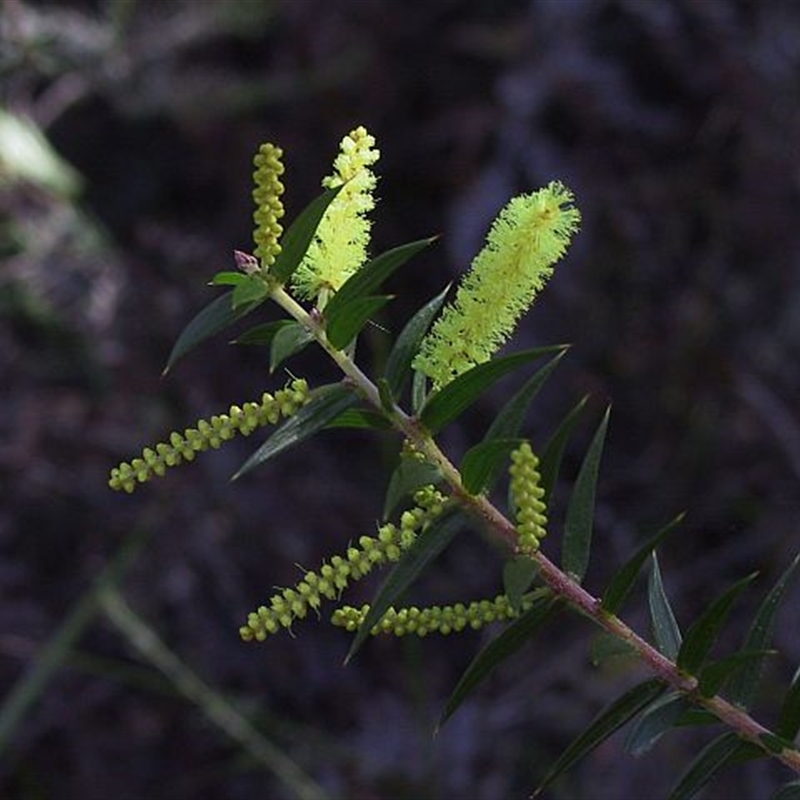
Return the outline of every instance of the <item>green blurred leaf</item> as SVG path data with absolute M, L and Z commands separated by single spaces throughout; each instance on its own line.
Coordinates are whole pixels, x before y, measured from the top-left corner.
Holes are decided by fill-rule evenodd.
M 235 339 L 233 343 L 241 345 L 270 346 L 277 332 L 283 328 L 297 324 L 294 320 L 288 319 L 281 319 L 257 325 L 249 329 Z
M 665 685 L 657 679 L 651 679 L 635 686 L 612 703 L 592 721 L 585 731 L 573 742 L 550 769 L 534 793 L 534 797 L 538 795 L 558 777 L 605 740 L 665 691 Z
M 388 357 L 386 367 L 386 377 L 394 398 L 401 398 L 412 372 L 411 364 L 419 349 L 421 342 L 428 330 L 433 319 L 443 304 L 450 287 L 449 283 L 442 292 L 427 303 L 415 313 L 403 329 L 397 338 Z
M 418 372 L 414 372 L 412 382 L 412 408 L 415 415 L 418 415 L 425 404 L 428 396 L 427 391 L 427 378 L 424 373 Z
M 800 555 L 797 555 L 775 584 L 761 605 L 755 617 L 742 648 L 748 651 L 763 650 L 769 646 L 773 631 L 775 615 L 789 583 L 800 561 Z M 726 697 L 736 704 L 745 708 L 751 705 L 755 697 L 764 659 L 755 659 L 745 664 L 742 669 L 729 683 L 726 690 Z
M 420 251 L 434 242 L 437 237 L 433 237 L 408 243 L 397 247 L 385 252 L 371 260 L 349 278 L 345 283 L 331 298 L 325 307 L 324 312 L 326 319 L 335 319 L 345 306 L 357 298 L 364 297 L 379 287 L 392 273 Z
M 702 668 L 698 676 L 698 693 L 704 697 L 711 697 L 718 693 L 724 684 L 733 678 L 751 663 L 755 661 L 762 663 L 765 656 L 774 655 L 776 651 L 762 650 L 743 650 L 708 665 Z
M 627 660 L 632 665 L 638 662 L 638 655 L 632 645 L 626 641 L 604 632 L 593 635 L 590 652 L 590 660 L 593 666 L 601 666 L 613 660 Z
M 218 286 L 223 285 L 236 286 L 245 281 L 247 277 L 245 273 L 238 271 L 220 271 L 215 274 L 210 281 L 210 285 Z
M 664 588 L 657 556 L 654 551 L 651 557 L 651 568 L 648 583 L 648 602 L 653 632 L 658 650 L 670 660 L 675 660 L 682 644 L 682 636 Z
M 550 502 L 566 444 L 570 437 L 588 400 L 588 394 L 575 405 L 562 421 L 557 429 L 547 443 L 542 451 L 539 468 L 541 477 L 540 484 L 545 491 L 544 499 L 546 503 Z
M 391 477 L 384 502 L 383 515 L 384 522 L 392 515 L 402 499 L 421 487 L 439 482 L 441 478 L 439 470 L 430 462 L 412 456 L 401 458 Z
M 583 581 L 588 564 L 593 526 L 595 497 L 601 456 L 610 414 L 610 406 L 606 411 L 585 456 L 568 503 L 565 520 L 562 550 L 562 567 L 567 574 L 575 578 L 579 583 Z
M 668 800 L 687 800 L 692 797 L 710 781 L 716 774 L 733 760 L 743 743 L 737 737 L 735 733 L 730 732 L 721 735 L 704 748 L 693 761 L 681 777 L 669 796 Z
M 388 610 L 419 577 L 425 569 L 451 542 L 454 537 L 465 525 L 465 516 L 458 510 L 446 511 L 423 531 L 395 565 L 383 583 L 370 605 L 370 609 L 358 630 L 344 662 L 349 662 L 369 636 L 372 629 L 380 620 Z
M 256 301 L 233 308 L 232 303 L 233 292 L 230 291 L 218 297 L 198 313 L 186 326 L 173 347 L 162 374 L 166 374 L 174 366 L 177 361 L 204 340 L 228 327 L 255 309 L 264 299 Z
M 274 333 L 270 348 L 270 374 L 274 372 L 283 361 L 303 350 L 315 337 L 299 322 L 290 322 L 290 324 L 282 326 Z
M 340 415 L 344 410 L 357 403 L 359 399 L 349 386 L 341 383 L 320 387 L 312 392 L 311 399 L 286 421 L 259 447 L 233 476 L 232 480 L 237 479 L 259 465 L 310 437 Z
M 456 378 L 439 391 L 431 396 L 421 412 L 420 418 L 423 423 L 432 433 L 436 433 L 475 402 L 481 394 L 504 376 L 550 353 L 563 351 L 565 346 L 559 345 L 536 348 L 520 352 L 503 358 L 495 359 L 476 366 Z
M 518 555 L 506 560 L 503 570 L 503 581 L 504 591 L 511 607 L 516 613 L 520 612 L 524 594 L 528 591 L 539 568 L 537 562 L 525 555 Z
M 470 694 L 497 666 L 506 660 L 536 635 L 561 607 L 560 601 L 554 601 L 549 590 L 541 589 L 533 599 L 530 608 L 506 626 L 504 630 L 478 653 L 461 677 L 446 703 L 437 727 L 441 728 Z
M 771 795 L 770 800 L 800 800 L 800 780 L 788 783 L 781 787 Z
M 690 702 L 680 693 L 674 692 L 660 696 L 642 711 L 632 726 L 626 738 L 624 749 L 636 757 L 640 756 L 649 751 L 664 734 L 677 725 L 681 717 L 690 706 Z
M 685 515 L 682 513 L 662 528 L 645 542 L 612 578 L 603 594 L 602 601 L 602 607 L 608 614 L 617 614 L 628 595 L 643 565 L 650 555 L 660 543 L 677 525 L 681 523 Z
M 483 491 L 492 476 L 497 470 L 498 465 L 506 464 L 509 460 L 509 453 L 521 444 L 522 439 L 494 439 L 490 441 L 484 441 L 469 449 L 462 460 L 459 468 L 464 488 L 471 494 L 476 495 Z
M 305 208 L 282 236 L 280 241 L 281 249 L 269 270 L 269 275 L 277 279 L 280 283 L 285 284 L 301 263 L 315 234 L 321 220 L 330 204 L 342 189 L 342 186 L 331 189 L 327 189 L 310 203 Z
M 791 740 L 795 739 L 800 731 L 800 669 L 798 669 L 789 688 L 782 703 L 778 723 L 776 727 L 776 731 L 780 736 Z
M 245 275 L 243 281 L 237 283 L 233 291 L 231 303 L 234 310 L 238 308 L 260 302 L 266 299 L 269 294 L 269 286 L 263 277 L 257 273 L 250 275 Z
M 743 589 L 756 577 L 755 572 L 739 581 L 728 589 L 708 607 L 704 613 L 692 624 L 688 630 L 678 653 L 676 663 L 679 668 L 693 675 L 701 667 L 716 639 L 731 609 L 734 602 Z
M 370 409 L 349 408 L 342 412 L 337 417 L 327 424 L 326 428 L 342 428 L 361 429 L 384 430 L 391 428 L 391 426 L 384 416 Z
M 328 322 L 326 329 L 327 338 L 334 347 L 340 350 L 346 347 L 362 329 L 373 315 L 394 297 L 390 295 L 369 296 L 357 297 L 345 304 L 338 306 L 338 312 L 334 315 L 329 314 L 326 307 L 326 315 Z

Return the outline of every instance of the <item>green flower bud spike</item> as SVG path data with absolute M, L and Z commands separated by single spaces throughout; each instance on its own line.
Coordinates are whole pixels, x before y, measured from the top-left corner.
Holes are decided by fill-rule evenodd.
M 327 188 L 343 187 L 326 211 L 303 261 L 292 277 L 293 285 L 298 296 L 310 300 L 315 300 L 319 308 L 323 308 L 328 297 L 366 262 L 371 223 L 367 215 L 375 206 L 373 194 L 377 180 L 370 167 L 380 158 L 380 152 L 375 147 L 375 139 L 360 125 L 341 140 L 339 154 L 333 165 L 333 174 L 323 179 L 322 185 Z
M 487 238 L 487 244 L 474 260 L 471 269 L 460 285 L 453 303 L 447 306 L 426 337 L 414 362 L 414 368 L 431 378 L 435 389 L 439 389 L 473 366 L 488 361 L 512 333 L 519 319 L 531 305 L 536 295 L 553 272 L 553 265 L 564 255 L 572 237 L 579 227 L 580 213 L 572 204 L 574 200 L 572 193 L 559 182 L 551 182 L 548 186 L 534 193 L 513 198 L 495 219 Z
M 545 490 L 540 485 L 540 475 L 538 469 L 539 461 L 528 442 L 524 442 L 511 453 L 511 465 L 509 470 L 511 478 L 511 497 L 516 509 L 517 530 L 519 537 L 518 551 L 525 554 L 532 554 L 539 549 L 541 539 L 546 535 L 546 506 L 543 500 Z
M 282 628 L 290 628 L 294 621 L 304 619 L 310 610 L 318 611 L 323 599 L 336 600 L 352 581 L 356 581 L 368 574 L 374 567 L 398 560 L 404 551 L 412 545 L 420 531 L 444 509 L 445 497 L 429 485 L 415 493 L 416 506 L 402 514 L 399 527 L 390 522 L 379 527 L 377 537 L 362 536 L 358 541 L 358 546 L 349 546 L 345 556 L 335 556 L 322 564 L 319 570 L 306 572 L 302 580 L 295 587 L 283 589 L 271 597 L 268 605 L 262 606 L 248 616 L 246 624 L 240 628 L 240 636 L 245 641 L 262 641 Z
M 284 208 L 280 198 L 285 189 L 279 178 L 285 172 L 282 160 L 283 150 L 271 143 L 264 143 L 254 158 L 254 176 L 255 187 L 253 197 L 256 207 L 254 214 L 254 220 L 256 227 L 254 231 L 255 254 L 260 260 L 263 271 L 267 271 L 274 262 L 281 249 L 279 242 L 283 229 L 279 222 L 284 214 Z
M 236 435 L 248 436 L 258 428 L 271 424 L 275 424 L 282 418 L 291 416 L 309 400 L 309 388 L 305 379 L 295 379 L 287 387 L 276 392 L 274 396 L 268 393 L 263 395 L 260 403 L 248 402 L 241 406 L 231 406 L 228 414 L 215 415 L 209 420 L 200 419 L 194 428 L 186 429 L 182 435 L 177 432 L 171 433 L 168 441 L 157 444 L 154 448 L 145 448 L 141 457 L 123 463 L 111 470 L 109 484 L 112 489 L 132 493 L 138 484 L 146 482 L 155 476 L 163 476 L 167 468 L 176 466 L 185 461 L 192 461 L 197 453 L 219 446 Z

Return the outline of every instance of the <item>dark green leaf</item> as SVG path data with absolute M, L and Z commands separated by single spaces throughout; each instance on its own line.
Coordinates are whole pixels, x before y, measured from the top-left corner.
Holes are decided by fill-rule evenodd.
M 800 781 L 793 781 L 779 788 L 776 792 L 772 794 L 770 800 L 800 800 Z
M 497 466 L 508 462 L 510 452 L 520 445 L 521 439 L 494 439 L 490 441 L 484 441 L 468 450 L 464 456 L 460 465 L 460 470 L 463 486 L 469 493 L 475 495 L 480 493 L 497 470 Z
M 394 512 L 401 500 L 416 490 L 426 485 L 438 483 L 441 478 L 439 470 L 429 461 L 413 457 L 402 457 L 391 477 L 384 502 L 383 519 L 388 519 Z
M 798 669 L 783 701 L 777 726 L 775 731 L 780 735 L 791 740 L 795 739 L 800 731 L 800 669 Z
M 736 599 L 741 592 L 755 577 L 754 573 L 739 581 L 727 590 L 709 606 L 687 631 L 677 656 L 677 666 L 686 672 L 693 674 L 701 667 L 717 637 Z
M 286 283 L 302 261 L 315 234 L 321 220 L 330 204 L 341 190 L 342 186 L 331 189 L 327 189 L 307 206 L 298 216 L 281 238 L 281 250 L 269 270 L 269 274 L 281 283 Z
M 475 402 L 482 393 L 507 374 L 520 368 L 534 360 L 551 353 L 564 351 L 565 346 L 560 345 L 536 348 L 524 351 L 502 358 L 492 360 L 474 367 L 456 378 L 429 398 L 420 415 L 420 419 L 432 433 L 436 433 Z
M 587 728 L 567 749 L 550 769 L 533 795 L 538 795 L 558 777 L 605 740 L 665 691 L 665 685 L 657 679 L 652 679 L 637 685 L 621 696 L 596 717 Z
M 263 277 L 258 274 L 254 274 L 245 276 L 244 280 L 238 283 L 234 288 L 231 302 L 234 310 L 244 306 L 263 301 L 269 295 L 269 286 Z
M 382 410 L 391 415 L 395 409 L 395 398 L 393 397 L 391 389 L 385 376 L 377 379 L 377 387 Z
M 694 707 L 690 707 L 684 712 L 678 721 L 678 726 L 683 727 L 697 727 L 705 725 L 715 725 L 719 724 L 719 719 L 713 714 L 705 709 Z
M 676 725 L 681 717 L 690 706 L 689 701 L 681 693 L 669 693 L 658 698 L 643 710 L 629 731 L 624 746 L 626 751 L 637 757 L 649 751 L 664 734 Z
M 412 383 L 412 408 L 415 415 L 418 415 L 427 400 L 427 378 L 424 373 L 414 371 Z
M 388 295 L 376 296 L 359 296 L 345 304 L 338 306 L 338 311 L 335 316 L 330 314 L 326 307 L 326 315 L 328 322 L 326 329 L 327 338 L 334 347 L 340 350 L 346 347 L 362 329 L 373 315 L 393 297 Z
M 768 647 L 771 639 L 775 614 L 800 560 L 798 554 L 780 577 L 759 608 L 743 645 L 743 651 L 763 650 Z M 755 659 L 747 663 L 728 685 L 725 696 L 734 703 L 745 708 L 749 707 L 753 702 L 761 673 L 763 659 Z
M 733 760 L 743 743 L 737 737 L 735 733 L 730 732 L 722 735 L 713 741 L 702 750 L 686 770 L 669 796 L 668 800 L 687 800 L 692 797 L 712 779 L 716 774 Z
M 341 428 L 362 429 L 385 430 L 391 427 L 391 426 L 384 416 L 370 409 L 365 409 L 349 408 L 340 414 L 325 427 L 328 428 Z
M 772 733 L 767 731 L 758 735 L 759 740 L 771 754 L 776 755 L 782 752 L 786 749 L 795 749 L 794 743 Z
M 385 580 L 371 603 L 370 608 L 356 635 L 345 660 L 345 664 L 354 656 L 369 635 L 373 627 L 377 624 L 387 611 L 419 577 L 427 566 L 448 546 L 456 534 L 464 527 L 465 519 L 461 512 L 455 510 L 448 512 L 446 511 L 426 528 L 395 565 Z
M 554 601 L 549 590 L 541 589 L 533 599 L 530 607 L 520 616 L 508 624 L 502 632 L 485 646 L 472 661 L 457 683 L 446 704 L 437 727 L 441 727 L 480 683 L 490 674 L 492 670 L 516 652 L 536 635 L 561 607 L 559 601 Z
M 234 475 L 231 480 L 237 479 L 259 465 L 310 437 L 340 415 L 346 409 L 358 402 L 358 397 L 349 387 L 341 383 L 325 385 L 313 391 L 311 400 L 288 419 L 260 446 Z
M 541 477 L 540 484 L 545 491 L 544 499 L 546 503 L 550 502 L 566 444 L 573 430 L 588 399 L 586 394 L 573 408 L 563 420 L 542 451 L 539 470 Z
M 212 285 L 225 285 L 236 286 L 246 280 L 247 276 L 245 273 L 238 271 L 220 271 L 214 275 L 210 283 Z
M 596 667 L 607 663 L 614 659 L 623 659 L 630 661 L 631 665 L 638 662 L 638 655 L 632 645 L 625 640 L 609 634 L 602 632 L 593 636 L 590 653 L 591 663 Z
M 345 283 L 331 298 L 325 307 L 324 312 L 326 319 L 335 319 L 344 307 L 355 299 L 368 295 L 376 289 L 397 269 L 415 255 L 434 241 L 436 237 L 433 237 L 401 245 L 378 256 L 371 260 L 349 278 Z
M 685 515 L 680 514 L 646 541 L 611 579 L 602 597 L 602 608 L 610 614 L 617 614 L 628 595 L 644 563 L 662 540 L 682 521 Z
M 595 497 L 600 461 L 610 414 L 610 406 L 606 411 L 587 452 L 582 464 L 567 506 L 562 547 L 562 569 L 580 583 L 584 578 L 589 558 L 593 525 Z
M 648 601 L 653 632 L 658 650 L 669 659 L 674 661 L 680 649 L 682 642 L 682 636 L 664 588 L 657 556 L 654 551 L 651 558 L 651 568 L 648 583 Z
M 204 340 L 228 327 L 255 309 L 264 299 L 233 308 L 232 303 L 233 292 L 230 291 L 218 297 L 198 313 L 186 326 L 173 347 L 164 370 L 163 374 L 167 373 L 179 359 Z
M 511 607 L 517 614 L 521 609 L 523 596 L 528 590 L 539 568 L 537 563 L 529 557 L 524 555 L 511 557 L 505 562 L 503 570 L 503 587 Z
M 234 340 L 234 343 L 244 345 L 269 346 L 278 331 L 287 326 L 293 326 L 297 324 L 294 320 L 286 319 L 283 319 L 257 325 L 249 329 Z
M 411 374 L 411 364 L 419 349 L 421 342 L 444 301 L 450 286 L 448 285 L 443 291 L 418 310 L 402 330 L 394 344 L 387 360 L 386 369 L 386 378 L 394 397 L 401 398 Z
M 283 326 L 276 331 L 271 343 L 270 352 L 270 373 L 274 372 L 283 361 L 303 350 L 315 338 L 300 322 L 290 322 L 290 324 Z
M 698 691 L 701 696 L 711 697 L 718 693 L 723 685 L 740 673 L 746 666 L 754 661 L 762 662 L 765 656 L 776 652 L 765 650 L 748 651 L 743 650 L 703 667 L 698 677 Z

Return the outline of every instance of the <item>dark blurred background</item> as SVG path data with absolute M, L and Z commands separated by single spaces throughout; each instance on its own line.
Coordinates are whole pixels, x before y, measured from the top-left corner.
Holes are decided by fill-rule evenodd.
M 737 607 L 728 644 L 739 643 L 754 608 L 800 546 L 800 202 L 800 7 L 790 0 L 112 0 L 42 3 L 6 0 L 0 7 L 0 691 L 5 698 L 0 796 L 7 798 L 295 798 L 303 795 L 274 777 L 269 756 L 232 741 L 208 718 L 208 704 L 223 696 L 316 781 L 330 800 L 503 800 L 524 797 L 579 728 L 639 674 L 622 665 L 591 665 L 588 627 L 568 618 L 505 665 L 433 740 L 430 730 L 461 671 L 488 635 L 372 642 L 344 669 L 349 635 L 313 620 L 262 645 L 241 645 L 236 631 L 247 613 L 299 573 L 375 527 L 391 465 L 394 440 L 329 432 L 232 486 L 227 479 L 263 436 L 238 441 L 124 497 L 107 490 L 107 470 L 171 431 L 284 384 L 285 375 L 268 376 L 264 351 L 230 347 L 224 334 L 160 379 L 170 346 L 184 325 L 215 293 L 204 284 L 215 271 L 232 267 L 232 249 L 251 249 L 251 158 L 267 139 L 285 147 L 289 217 L 315 195 L 345 133 L 361 123 L 376 135 L 382 154 L 373 251 L 439 232 L 442 240 L 393 280 L 399 299 L 379 322 L 396 332 L 413 310 L 468 267 L 493 217 L 510 196 L 559 178 L 574 190 L 585 221 L 576 243 L 521 328 L 514 347 L 569 341 L 574 346 L 531 411 L 533 443 L 544 442 L 563 414 L 585 393 L 593 395 L 563 467 L 547 552 L 557 555 L 562 504 L 605 403 L 614 406 L 602 471 L 589 587 L 597 591 L 640 540 L 683 509 L 688 520 L 661 549 L 662 567 L 678 618 L 686 625 L 719 591 L 756 567 L 762 576 Z M 655 752 L 634 760 L 614 737 L 549 794 L 571 800 L 661 796 L 711 731 L 670 735 Z M 98 611 L 93 581 L 133 535 L 147 540 L 116 585 L 131 607 L 208 687 L 193 703 L 155 670 L 153 645 L 136 650 L 135 632 Z M 415 600 L 443 602 L 497 593 L 501 561 L 467 533 L 415 589 Z M 775 656 L 757 715 L 768 722 L 800 656 L 797 589 L 793 589 L 779 618 Z M 762 798 L 790 775 L 760 761 L 737 769 L 713 785 L 707 796 Z M 476 441 L 515 383 L 500 387 L 443 438 L 455 456 Z M 311 354 L 290 365 L 316 383 L 332 379 L 331 368 Z M 387 340 L 376 327 L 361 349 L 366 364 L 381 363 Z M 644 599 L 638 592 L 627 616 L 645 632 Z M 346 598 L 366 599 L 374 582 Z

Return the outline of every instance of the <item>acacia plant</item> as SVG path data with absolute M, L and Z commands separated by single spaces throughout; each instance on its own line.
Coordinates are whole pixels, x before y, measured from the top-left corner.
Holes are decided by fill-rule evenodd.
M 382 372 L 369 377 L 355 359 L 356 338 L 373 316 L 393 298 L 381 291 L 382 283 L 434 240 L 414 241 L 368 258 L 377 150 L 372 136 L 360 126 L 344 138 L 323 192 L 283 231 L 282 149 L 265 143 L 255 157 L 255 254 L 235 253 L 237 270 L 217 273 L 211 282 L 228 288 L 190 322 L 174 345 L 166 370 L 201 341 L 253 313 L 267 301 L 277 304 L 287 317 L 253 326 L 236 341 L 268 347 L 271 371 L 312 342 L 323 349 L 341 371 L 341 381 L 318 386 L 295 376 L 282 388 L 176 433 L 111 472 L 110 487 L 127 492 L 223 441 L 281 423 L 235 474 L 242 475 L 327 427 L 393 430 L 398 434 L 399 463 L 388 485 L 384 519 L 373 536 L 365 534 L 253 610 L 239 630 L 243 642 L 260 642 L 339 601 L 348 586 L 382 565 L 394 565 L 370 605 L 334 607 L 330 621 L 354 636 L 348 659 L 373 635 L 448 635 L 498 622 L 499 633 L 478 653 L 454 689 L 440 717 L 443 724 L 491 670 L 564 613 L 577 613 L 609 635 L 652 674 L 619 696 L 588 726 L 542 778 L 537 793 L 620 727 L 631 722 L 626 748 L 641 754 L 673 727 L 722 723 L 724 731 L 699 753 L 678 780 L 670 797 L 690 797 L 724 766 L 756 758 L 773 758 L 800 775 L 800 755 L 794 741 L 800 728 L 800 670 L 787 689 L 772 728 L 759 723 L 747 711 L 757 696 L 776 609 L 799 559 L 792 562 L 760 606 L 741 648 L 729 655 L 711 658 L 711 651 L 736 600 L 755 576 L 747 576 L 725 591 L 682 633 L 663 587 L 655 552 L 680 517 L 653 535 L 628 559 L 603 589 L 592 592 L 583 584 L 591 549 L 595 487 L 609 414 L 602 417 L 571 491 L 561 532 L 560 565 L 539 549 L 548 528 L 548 507 L 564 449 L 584 404 L 572 408 L 540 451 L 522 436 L 528 406 L 565 353 L 564 346 L 539 347 L 498 357 L 497 353 L 565 253 L 581 222 L 572 193 L 558 181 L 511 200 L 493 222 L 485 244 L 448 304 L 446 289 L 417 311 L 394 340 Z M 461 529 L 486 531 L 506 555 L 501 575 L 505 592 L 493 598 L 433 607 L 398 607 L 401 597 Z M 456 420 L 497 380 L 547 358 L 505 405 L 482 437 L 455 465 L 437 442 L 437 433 Z M 648 571 L 649 638 L 633 630 L 618 615 L 642 569 Z M 505 512 L 492 499 L 505 471 L 509 477 Z M 800 780 L 782 786 L 774 798 L 800 797 Z

